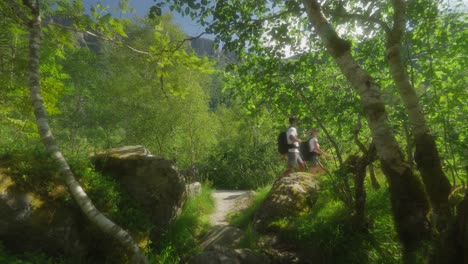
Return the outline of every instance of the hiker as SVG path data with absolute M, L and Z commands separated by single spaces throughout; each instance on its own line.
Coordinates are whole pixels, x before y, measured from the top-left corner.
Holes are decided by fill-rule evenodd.
M 296 120 L 295 116 L 291 116 L 289 119 L 290 126 L 286 133 L 288 148 L 287 156 L 288 158 L 288 168 L 283 174 L 283 176 L 287 175 L 293 172 L 295 167 L 298 167 L 300 171 L 304 171 L 305 165 L 304 167 L 304 162 L 301 157 L 299 150 L 299 143 L 303 141 L 298 137 L 297 130 L 295 126 L 296 124 Z
M 319 158 L 320 155 L 324 155 L 326 158 L 330 158 L 331 156 L 320 149 L 320 148 L 317 137 L 318 137 L 319 131 L 317 128 L 313 128 L 310 132 L 311 137 L 308 142 L 309 144 L 309 150 L 311 153 L 309 160 L 310 164 L 309 172 L 312 174 L 325 172 L 325 170 L 322 164 L 320 163 Z

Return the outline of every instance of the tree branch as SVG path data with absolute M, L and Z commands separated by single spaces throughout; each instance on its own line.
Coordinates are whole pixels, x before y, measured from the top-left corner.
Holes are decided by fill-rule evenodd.
M 303 101 L 307 106 L 313 118 L 314 118 L 318 125 L 322 130 L 327 138 L 331 143 L 335 149 L 339 164 L 341 167 L 343 164 L 343 160 L 341 155 L 341 151 L 336 141 L 331 135 L 319 117 L 316 113 L 316 108 L 315 110 L 309 102 L 311 101 L 311 100 L 307 98 L 301 89 L 296 89 L 297 92 L 303 100 Z
M 282 12 L 277 13 L 273 15 L 259 19 L 252 19 L 251 21 L 254 23 L 260 23 L 266 21 L 271 20 L 282 17 L 284 15 L 297 12 L 304 12 L 306 11 L 305 8 L 298 8 L 300 9 L 296 9 L 286 10 Z
M 186 38 L 178 42 L 178 44 L 177 44 L 175 49 L 171 51 L 174 52 L 182 47 L 183 44 L 187 41 L 191 41 L 199 38 L 205 34 L 207 33 L 205 32 L 203 32 L 198 35 L 193 37 Z
M 84 30 L 86 31 L 81 31 L 82 32 L 100 39 L 108 41 L 117 45 L 125 47 L 135 52 L 146 55 L 151 56 L 149 57 L 153 58 L 153 56 L 150 52 L 139 50 L 125 43 L 106 36 L 95 33 L 88 30 Z M 75 30 L 79 32 L 81 32 L 79 30 Z
M 93 32 L 89 30 L 79 30 L 75 28 L 52 22 L 48 23 L 71 31 L 83 33 L 97 38 L 103 40 L 108 41 L 119 46 L 127 48 L 137 53 L 149 56 L 152 58 L 156 57 L 152 53 L 148 51 L 144 51 L 133 47 L 123 42 L 113 38 L 97 33 Z M 207 33 L 205 32 L 193 37 L 189 37 L 184 39 L 177 42 L 174 49 L 164 50 L 163 49 L 159 55 L 166 52 L 168 52 L 173 53 L 181 48 L 183 44 L 187 41 L 189 41 L 197 39 Z
M 361 119 L 362 118 L 358 117 L 358 121 L 355 128 L 353 130 L 353 136 L 355 143 L 364 154 L 367 153 L 368 150 L 360 140 L 359 137 L 359 133 L 362 127 Z
M 27 14 L 15 0 L 7 0 L 7 2 L 10 7 L 13 11 L 14 14 L 18 17 L 27 25 L 29 24 L 30 20 L 30 19 Z
M 351 19 L 363 22 L 371 22 L 378 25 L 383 28 L 385 32 L 389 33 L 391 29 L 387 23 L 375 17 L 371 16 L 367 16 L 363 14 L 357 13 L 349 13 L 345 12 L 343 13 L 333 13 L 333 15 L 337 17 Z
M 393 27 L 390 32 L 391 32 L 391 38 L 396 42 L 400 43 L 403 36 L 404 28 L 405 30 L 406 18 L 406 5 L 404 0 L 392 0 L 393 10 L 394 8 L 393 17 Z

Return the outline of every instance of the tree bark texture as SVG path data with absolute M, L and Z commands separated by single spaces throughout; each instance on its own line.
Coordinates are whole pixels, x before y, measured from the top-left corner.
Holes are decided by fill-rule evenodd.
M 389 182 L 392 210 L 397 231 L 407 259 L 421 247 L 422 242 L 430 238 L 430 230 L 426 216 L 429 211 L 429 204 L 422 185 L 409 166 L 404 160 L 401 150 L 387 121 L 387 115 L 382 97 L 378 86 L 367 72 L 360 67 L 351 55 L 350 44 L 338 36 L 336 32 L 322 14 L 320 5 L 317 0 L 303 0 L 309 19 L 316 32 L 320 37 L 326 48 L 355 90 L 359 93 L 366 118 L 370 128 L 375 146 L 382 165 L 382 169 Z
M 369 164 L 376 160 L 377 156 L 375 146 L 372 142 L 367 151 L 362 154 L 362 156 L 357 159 L 355 166 L 355 207 L 356 219 L 358 223 L 366 223 L 366 198 L 367 200 L 364 184 L 366 173 L 366 169 Z
M 365 210 L 366 202 L 366 194 L 364 184 L 366 173 L 366 168 L 375 161 L 377 157 L 375 147 L 375 145 L 372 141 L 368 148 L 360 141 L 359 137 L 359 133 L 362 127 L 361 119 L 359 118 L 356 126 L 353 130 L 353 136 L 355 144 L 358 146 L 362 153 L 361 156 L 356 158 L 351 168 L 354 175 L 354 184 L 355 194 L 354 198 L 355 208 L 355 223 L 359 225 L 366 223 L 366 214 Z
M 133 263 L 147 263 L 146 258 L 131 236 L 127 232 L 107 218 L 97 209 L 75 178 L 68 164 L 56 143 L 48 124 L 47 114 L 44 105 L 40 90 L 39 58 L 41 31 L 41 22 L 39 8 L 39 1 L 29 1 L 25 4 L 32 10 L 32 19 L 28 22 L 30 32 L 29 39 L 29 66 L 30 92 L 39 134 L 44 145 L 48 151 L 57 162 L 62 176 L 70 191 L 83 212 L 92 223 L 97 225 L 102 231 L 111 235 L 120 242 L 133 253 Z
M 459 204 L 457 209 L 458 213 L 456 221 L 455 230 L 455 236 L 456 254 L 455 258 L 452 256 L 456 261 L 456 263 L 460 263 L 467 264 L 468 262 L 468 191 L 465 191 L 465 195 L 464 199 L 461 204 Z
M 431 134 L 421 108 L 417 94 L 411 83 L 408 75 L 407 68 L 403 61 L 402 48 L 401 44 L 406 24 L 406 5 L 404 0 L 393 0 L 394 12 L 393 18 L 394 24 L 390 32 L 387 33 L 387 57 L 392 77 L 402 99 L 406 109 L 410 126 L 414 135 L 415 143 L 415 153 L 414 157 L 417 167 L 421 174 L 424 184 L 435 214 L 437 214 L 447 221 L 449 215 L 449 211 L 448 198 L 451 188 L 449 181 L 442 169 L 439 154 L 433 137 Z
M 368 166 L 369 169 L 369 173 L 371 181 L 372 187 L 376 190 L 380 189 L 380 185 L 378 181 L 377 180 L 375 173 L 375 169 L 373 163 L 371 162 Z

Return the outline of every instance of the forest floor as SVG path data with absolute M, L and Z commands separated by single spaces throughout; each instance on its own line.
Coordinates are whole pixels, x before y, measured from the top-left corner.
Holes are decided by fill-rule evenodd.
M 211 222 L 212 226 L 225 226 L 229 225 L 227 218 L 228 214 L 236 212 L 246 208 L 249 204 L 253 191 L 224 190 L 217 190 L 213 192 L 213 197 L 215 201 L 215 210 L 211 217 Z

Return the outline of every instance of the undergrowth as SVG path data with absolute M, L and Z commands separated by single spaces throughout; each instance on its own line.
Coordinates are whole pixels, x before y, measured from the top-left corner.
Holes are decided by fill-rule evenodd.
M 148 239 L 149 231 L 154 227 L 140 206 L 125 192 L 121 188 L 117 181 L 111 177 L 96 172 L 86 157 L 73 157 L 68 160 L 73 172 L 97 208 L 118 224 L 131 231 L 131 233 L 140 239 L 140 243 L 146 246 L 145 250 L 151 259 L 151 263 L 183 263 L 191 256 L 199 251 L 198 244 L 198 239 L 210 229 L 210 215 L 214 209 L 214 202 L 211 196 L 212 188 L 207 184 L 203 185 L 202 193 L 189 199 L 185 204 L 178 219 L 170 227 L 163 236 L 159 245 L 153 245 L 153 250 L 149 245 Z M 76 206 L 74 201 L 62 181 L 55 163 L 43 148 L 29 148 L 27 149 L 18 149 L 14 152 L 0 153 L 0 167 L 5 169 L 14 182 L 14 188 L 33 192 L 42 200 L 47 202 L 66 203 Z M 0 244 L 0 263 L 33 264 L 68 263 L 73 263 L 73 260 L 60 260 L 49 258 L 40 253 L 25 253 L 19 257 L 9 254 Z M 84 231 L 93 233 L 95 227 L 90 226 Z
M 160 244 L 158 252 L 154 254 L 150 254 L 150 263 L 166 264 L 167 263 L 184 263 L 193 255 L 200 251 L 199 244 L 199 238 L 205 234 L 210 228 L 210 215 L 214 210 L 214 201 L 212 197 L 213 190 L 208 184 L 204 184 L 201 193 L 189 199 L 184 206 L 181 214 L 177 220 L 171 226 L 168 231 L 164 234 Z
M 40 253 L 25 253 L 20 255 L 16 255 L 12 253 L 7 251 L 2 243 L 0 241 L 0 263 L 5 264 L 58 264 L 65 263 L 58 260 L 54 260 L 44 254 Z
M 271 184 L 262 188 L 257 189 L 254 196 L 253 196 L 251 205 L 240 212 L 228 215 L 228 220 L 231 225 L 243 229 L 248 229 L 250 225 L 255 213 L 258 209 L 261 203 L 269 192 L 271 188 Z
M 279 219 L 271 223 L 276 230 L 280 230 L 277 234 L 281 240 L 296 247 L 315 263 L 360 263 L 401 263 L 401 249 L 394 226 L 390 206 L 388 187 L 384 186 L 378 190 L 374 190 L 370 185 L 366 183 L 367 199 L 368 231 L 356 228 L 353 224 L 352 216 L 353 212 L 340 200 L 334 192 L 329 177 L 322 177 L 320 187 L 321 191 L 317 203 L 310 212 L 297 217 Z M 261 202 L 267 195 L 269 188 L 265 188 L 258 192 L 253 203 L 249 208 L 230 217 L 231 224 L 240 228 L 247 232 L 250 240 L 246 245 L 255 245 L 261 237 L 252 230 L 252 221 L 255 213 Z
M 126 192 L 122 188 L 118 182 L 110 176 L 103 175 L 95 171 L 87 157 L 70 157 L 68 162 L 75 176 L 97 208 L 103 213 L 119 225 L 130 231 L 143 247 L 149 250 L 149 234 L 153 225 L 141 206 Z M 43 148 L 39 147 L 14 149 L 14 152 L 0 152 L 0 167 L 12 178 L 13 184 L 7 187 L 34 194 L 34 204 L 45 204 L 61 206 L 78 207 L 64 183 L 57 169 L 57 165 Z M 92 237 L 100 232 L 94 225 L 88 225 L 82 231 Z M 62 260 L 66 263 L 75 263 L 75 260 Z M 10 262 L 0 261 L 0 263 L 24 263 L 11 261 Z M 36 261 L 32 263 L 46 263 Z M 38 254 L 30 254 L 35 257 Z M 58 260 L 54 259 L 54 264 Z M 99 240 L 101 237 L 94 238 Z

